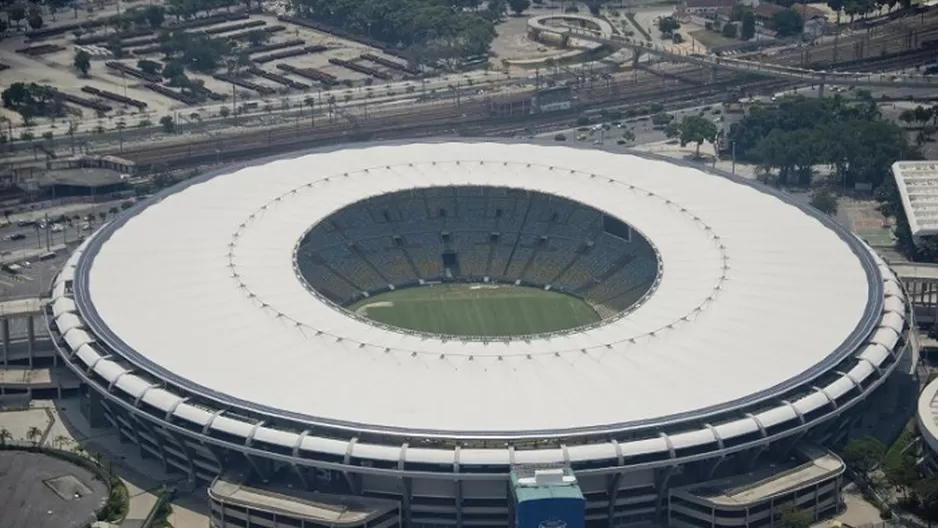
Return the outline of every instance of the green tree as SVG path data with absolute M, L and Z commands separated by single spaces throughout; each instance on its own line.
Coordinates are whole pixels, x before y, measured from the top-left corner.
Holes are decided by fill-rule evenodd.
M 682 121 L 680 125 L 680 143 L 682 147 L 690 143 L 696 143 L 695 157 L 700 157 L 699 149 L 704 141 L 715 142 L 718 131 L 716 124 L 708 119 L 698 116 L 686 116 Z
M 27 11 L 25 6 L 21 3 L 16 3 L 7 8 L 7 16 L 9 20 L 15 24 L 18 29 L 21 23 L 27 16 Z
M 793 36 L 801 34 L 804 26 L 804 21 L 800 14 L 793 10 L 788 9 L 777 13 L 773 16 L 772 25 L 778 36 L 782 37 Z
M 838 206 L 837 198 L 828 188 L 823 188 L 815 191 L 812 195 L 810 205 L 822 212 L 832 216 L 837 214 Z
M 654 126 L 659 127 L 663 127 L 675 119 L 672 115 L 662 112 L 654 114 L 651 118 L 651 120 Z
M 664 130 L 665 136 L 669 139 L 678 139 L 681 135 L 681 125 L 675 122 L 671 122 L 666 126 Z
M 658 20 L 658 28 L 661 33 L 666 36 L 670 36 L 673 32 L 680 29 L 681 25 L 675 18 L 671 17 L 663 17 Z
M 40 29 L 43 25 L 44 21 L 41 15 L 37 14 L 34 14 L 28 17 L 28 24 L 32 30 L 36 30 Z
M 40 440 L 43 434 L 39 428 L 35 426 L 30 426 L 27 431 L 26 436 L 27 440 L 38 446 Z
M 161 71 L 162 65 L 155 61 L 147 59 L 142 59 L 137 61 L 137 68 L 146 73 L 152 75 L 159 75 Z
M 520 15 L 526 10 L 530 7 L 530 0 L 508 0 L 508 6 L 516 15 Z
M 173 133 L 175 130 L 175 122 L 172 116 L 167 115 L 163 117 L 159 120 L 160 125 L 162 126 L 164 131 L 168 133 Z
M 6 446 L 7 442 L 13 439 L 12 435 L 8 429 L 4 428 L 0 428 L 0 446 Z
M 83 77 L 88 77 L 91 65 L 91 58 L 88 52 L 83 50 L 79 50 L 75 55 L 73 63 L 76 69 L 81 73 Z
M 740 38 L 747 41 L 752 39 L 755 35 L 755 30 L 756 26 L 755 15 L 750 11 L 746 11 L 743 15 L 741 21 L 740 34 Z
M 150 5 L 145 9 L 145 17 L 150 27 L 155 29 L 161 27 L 165 19 L 165 9 L 161 6 Z
M 787 528 L 809 528 L 814 520 L 811 514 L 803 510 L 793 503 L 785 503 L 775 508 L 775 515 L 782 527 Z
M 914 457 L 904 453 L 900 456 L 895 458 L 895 460 L 886 460 L 883 469 L 884 474 L 889 483 L 898 491 L 900 491 L 905 497 L 909 497 L 909 491 L 911 491 L 919 480 L 919 475 Z
M 849 441 L 842 451 L 841 456 L 845 463 L 860 476 L 864 478 L 881 462 L 886 451 L 886 446 L 880 441 L 874 437 L 870 436 L 862 436 Z

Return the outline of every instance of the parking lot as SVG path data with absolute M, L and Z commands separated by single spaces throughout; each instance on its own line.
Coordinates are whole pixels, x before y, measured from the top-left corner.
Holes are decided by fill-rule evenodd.
M 48 220 L 23 221 L 14 221 L 0 228 L 0 299 L 13 299 L 38 295 L 48 287 L 54 275 L 62 266 L 73 249 L 89 234 L 104 222 L 99 213 L 87 213 L 79 214 L 50 216 Z M 113 216 L 108 210 L 104 210 L 106 220 Z M 89 214 L 94 216 L 93 222 L 87 218 Z

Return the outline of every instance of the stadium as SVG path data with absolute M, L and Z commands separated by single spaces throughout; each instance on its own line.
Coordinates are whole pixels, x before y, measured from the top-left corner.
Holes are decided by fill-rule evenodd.
M 770 526 L 775 506 L 793 503 L 818 519 L 839 509 L 843 464 L 833 452 L 863 415 L 872 395 L 908 357 L 910 316 L 902 287 L 881 257 L 828 217 L 773 189 L 693 163 L 629 151 L 497 140 L 442 139 L 338 146 L 231 168 L 193 178 L 134 207 L 86 240 L 55 279 L 46 320 L 61 357 L 83 381 L 82 411 L 94 426 L 115 427 L 144 454 L 208 487 L 214 526 L 674 526 Z

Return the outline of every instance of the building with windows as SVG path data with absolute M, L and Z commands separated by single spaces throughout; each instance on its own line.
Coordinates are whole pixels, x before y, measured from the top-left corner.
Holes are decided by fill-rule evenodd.
M 760 526 L 780 502 L 791 500 L 822 517 L 838 502 L 839 462 L 825 450 L 838 446 L 909 351 L 910 316 L 904 290 L 884 260 L 830 218 L 770 188 L 701 166 L 647 154 L 543 143 L 462 139 L 372 143 L 322 149 L 201 175 L 136 206 L 86 240 L 56 277 L 43 315 L 58 356 L 82 382 L 82 411 L 94 426 L 112 427 L 144 453 L 195 482 L 209 483 L 216 526 L 318 526 L 326 522 L 351 526 L 532 526 L 635 526 L 673 522 L 701 526 L 699 512 L 709 507 L 712 526 Z M 545 290 L 557 284 L 603 310 L 599 322 L 558 332 L 501 337 L 438 335 L 377 324 L 348 308 L 348 302 L 388 289 L 460 279 L 463 274 L 484 283 L 507 281 Z M 522 516 L 522 504 L 537 512 L 561 511 L 563 515 Z M 247 480 L 228 480 L 233 472 L 249 475 Z

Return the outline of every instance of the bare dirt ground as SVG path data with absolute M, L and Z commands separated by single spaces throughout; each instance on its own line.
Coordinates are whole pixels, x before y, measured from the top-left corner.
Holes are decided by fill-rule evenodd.
M 538 58 L 561 54 L 563 50 L 537 42 L 529 37 L 527 31 L 527 22 L 530 17 L 526 15 L 534 16 L 542 14 L 548 14 L 549 10 L 533 11 L 518 17 L 511 16 L 497 26 L 498 36 L 492 44 L 492 50 L 496 55 L 496 61 Z

